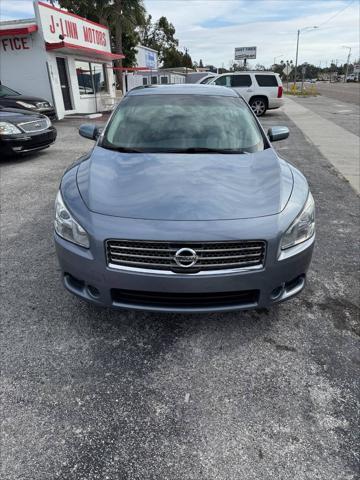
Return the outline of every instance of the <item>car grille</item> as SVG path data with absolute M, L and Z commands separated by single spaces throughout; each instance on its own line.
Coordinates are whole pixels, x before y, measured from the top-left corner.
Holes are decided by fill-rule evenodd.
M 41 119 L 35 121 L 23 123 L 18 124 L 18 128 L 19 126 L 24 132 L 29 133 L 40 131 L 44 130 L 48 128 L 48 120 L 45 118 L 39 118 Z
M 266 246 L 264 241 L 211 242 L 186 242 L 182 243 L 168 242 L 158 242 L 119 240 L 107 240 L 106 245 L 107 259 L 109 267 L 132 269 L 148 269 L 160 271 L 169 271 L 185 273 L 195 273 L 203 271 L 214 271 L 230 269 L 260 268 L 264 265 Z M 196 255 L 196 259 L 192 258 L 190 248 Z
M 193 293 L 179 293 L 165 292 L 137 291 L 121 289 L 112 289 L 111 294 L 113 303 L 122 305 L 160 308 L 169 309 L 194 309 L 238 306 L 241 307 L 251 306 L 252 307 L 257 305 L 259 297 L 259 290 L 253 290 L 233 292 L 215 292 Z

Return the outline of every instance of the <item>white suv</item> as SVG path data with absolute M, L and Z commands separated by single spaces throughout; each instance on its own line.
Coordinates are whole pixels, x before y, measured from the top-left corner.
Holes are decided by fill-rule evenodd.
M 207 84 L 226 86 L 230 87 L 239 92 L 248 103 L 257 116 L 263 115 L 267 109 L 275 109 L 281 107 L 283 103 L 283 88 L 281 79 L 279 75 L 273 72 L 264 72 L 256 71 L 252 72 L 246 71 L 241 72 L 235 72 L 222 74 L 215 77 Z

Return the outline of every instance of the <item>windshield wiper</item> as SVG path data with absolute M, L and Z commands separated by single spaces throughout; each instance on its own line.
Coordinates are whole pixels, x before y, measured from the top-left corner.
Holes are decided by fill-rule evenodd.
M 238 154 L 245 153 L 244 151 L 231 149 L 219 149 L 215 148 L 199 147 L 190 147 L 190 148 L 175 150 L 174 149 L 174 153 L 215 153 L 234 154 Z
M 101 145 L 102 148 L 111 150 L 119 152 L 132 153 L 144 153 L 144 151 L 143 150 L 135 149 L 130 147 L 126 147 L 118 146 L 116 147 Z

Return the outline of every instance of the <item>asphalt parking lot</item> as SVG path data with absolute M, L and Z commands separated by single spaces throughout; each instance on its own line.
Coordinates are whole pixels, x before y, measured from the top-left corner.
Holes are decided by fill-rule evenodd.
M 53 203 L 63 171 L 91 146 L 91 142 L 79 137 L 76 130 L 82 120 L 69 120 L 56 123 L 59 135 L 55 145 L 43 152 L 16 161 L 1 161 L 1 193 L 2 383 L 2 478 L 9 480 L 269 480 L 355 480 L 360 467 L 358 454 L 359 296 L 359 198 L 349 184 L 282 111 L 267 113 L 262 121 L 265 126 L 286 124 L 290 129 L 290 138 L 275 145 L 279 152 L 307 176 L 317 204 L 317 241 L 307 288 L 300 296 L 271 310 L 205 315 L 162 314 L 100 310 L 73 297 L 62 288 L 52 240 Z

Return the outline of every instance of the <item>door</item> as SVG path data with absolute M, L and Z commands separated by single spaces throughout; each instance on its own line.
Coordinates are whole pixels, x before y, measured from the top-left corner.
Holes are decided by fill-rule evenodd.
M 253 94 L 254 90 L 252 87 L 252 80 L 250 75 L 248 74 L 235 74 L 231 76 L 231 87 L 240 93 L 247 102 L 248 102 L 251 97 Z
M 63 98 L 64 106 L 65 111 L 74 109 L 73 108 L 71 99 L 69 82 L 66 67 L 66 63 L 64 58 L 58 57 L 56 59 L 59 76 L 60 84 Z

